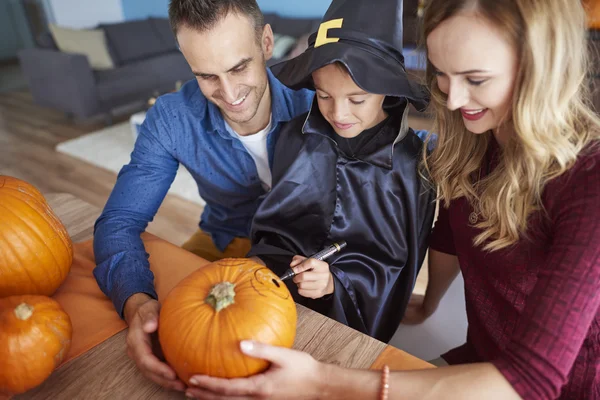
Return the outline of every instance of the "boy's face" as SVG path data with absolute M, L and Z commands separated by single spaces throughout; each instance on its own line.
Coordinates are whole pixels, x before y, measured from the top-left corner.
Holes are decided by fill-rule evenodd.
M 312 76 L 316 91 L 319 109 L 321 113 L 338 135 L 347 138 L 355 137 L 365 130 L 371 128 L 385 119 L 387 115 L 382 108 L 385 96 L 381 95 L 368 93 L 358 87 L 344 67 L 338 64 L 330 64 L 313 72 Z

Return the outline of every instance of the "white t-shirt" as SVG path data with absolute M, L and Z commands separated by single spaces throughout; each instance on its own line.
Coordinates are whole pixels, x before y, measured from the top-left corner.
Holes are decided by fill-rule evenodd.
M 266 128 L 254 134 L 246 136 L 242 136 L 235 132 L 225 121 L 225 127 L 231 136 L 238 138 L 252 157 L 256 165 L 258 175 L 264 189 L 268 192 L 271 188 L 272 182 L 272 176 L 269 164 L 267 145 L 267 138 L 272 126 L 272 120 L 271 118 Z

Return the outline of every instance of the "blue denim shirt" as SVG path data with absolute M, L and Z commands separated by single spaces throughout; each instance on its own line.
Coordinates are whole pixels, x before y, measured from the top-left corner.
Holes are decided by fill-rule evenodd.
M 94 275 L 102 291 L 112 300 L 117 311 L 121 316 L 125 301 L 133 294 L 143 292 L 157 299 L 153 282 L 154 276 L 149 267 L 148 256 L 140 236 L 155 215 L 175 177 L 180 163 L 188 170 L 196 181 L 200 195 L 206 203 L 199 225 L 202 230 L 210 234 L 217 248 L 222 250 L 236 237 L 248 237 L 253 216 L 265 192 L 262 187 L 254 161 L 241 142 L 226 131 L 223 118 L 218 108 L 204 97 L 194 79 L 186 83 L 178 92 L 161 96 L 147 114 L 128 164 L 123 167 L 106 205 L 94 228 L 94 251 L 97 264 Z M 314 93 L 308 90 L 294 91 L 284 86 L 267 70 L 272 100 L 272 127 L 267 140 L 270 165 L 281 124 L 309 110 Z

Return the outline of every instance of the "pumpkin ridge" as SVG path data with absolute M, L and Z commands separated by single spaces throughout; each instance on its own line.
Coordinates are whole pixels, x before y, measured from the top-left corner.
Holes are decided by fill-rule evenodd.
M 40 198 L 33 196 L 25 191 L 21 190 L 16 190 L 13 188 L 5 188 L 4 186 L 0 186 L 2 190 L 3 195 L 10 196 L 17 199 L 21 201 L 23 201 L 21 197 L 22 195 L 26 196 L 36 202 L 41 202 Z M 11 192 L 16 192 L 16 195 L 15 193 Z
M 220 324 L 220 320 L 218 314 L 212 313 L 210 320 L 210 326 L 205 329 L 205 333 L 209 332 L 205 345 L 204 354 L 208 356 L 203 357 L 204 365 L 204 372 L 209 375 L 215 373 L 212 369 L 213 361 L 210 355 L 211 354 L 210 349 L 212 349 L 214 334 L 209 334 L 216 331 L 221 328 Z M 215 324 L 217 326 L 215 329 Z
M 43 287 L 39 284 L 45 281 L 44 280 L 38 279 L 33 276 L 31 271 L 30 271 L 29 267 L 22 268 L 21 267 L 22 271 L 26 274 L 29 282 L 35 288 L 38 293 L 44 292 Z M 20 265 L 25 265 L 30 264 L 22 260 L 20 256 L 20 252 L 13 247 L 11 247 L 9 242 L 9 246 L 15 255 Z M 30 253 L 35 254 L 37 264 L 43 264 L 39 258 L 37 252 L 32 251 L 30 247 L 30 243 L 26 243 L 22 242 Z M 46 280 L 50 280 L 51 276 L 48 275 L 46 268 L 41 268 L 44 272 L 46 276 Z
M 1 175 L 2 179 L 0 189 L 4 188 L 4 191 L 12 191 L 23 194 L 27 195 L 36 199 L 43 198 L 42 193 L 33 185 L 23 180 L 6 175 Z M 12 181 L 17 184 L 14 186 L 6 186 L 6 181 Z M 28 191 L 35 192 L 32 194 Z
M 44 236 L 38 231 L 34 229 L 28 224 L 23 224 L 20 228 L 23 230 L 27 228 L 28 232 L 20 232 L 8 226 L 7 230 L 11 229 L 17 235 L 15 236 L 20 238 L 22 243 L 26 245 L 31 254 L 35 254 L 36 260 L 39 265 L 46 264 L 38 257 L 38 252 L 34 251 L 29 247 L 32 240 L 26 241 L 21 240 L 21 234 L 25 233 L 25 238 L 30 239 L 30 234 L 36 238 L 33 238 L 41 243 L 45 243 Z M 33 279 L 28 268 L 23 268 L 32 284 L 34 285 L 39 293 L 46 293 L 38 284 L 37 279 Z M 48 254 L 51 254 L 53 262 L 53 268 L 56 270 L 60 270 L 60 264 L 54 254 L 47 245 Z M 46 278 L 45 282 L 53 282 L 52 275 L 49 273 L 48 268 L 38 268 L 45 272 Z M 7 212 L 11 213 L 18 221 L 23 219 L 9 208 Z M 23 262 L 23 260 L 19 258 L 19 252 L 12 248 L 16 255 L 17 253 L 17 258 L 22 265 L 28 264 Z M 28 204 L 36 214 L 38 211 L 34 209 Z M 39 282 L 44 282 L 44 280 L 39 280 Z M 46 222 L 45 217 L 44 220 Z
M 50 215 L 54 215 L 52 209 L 45 204 L 39 204 L 42 209 L 41 211 L 37 209 L 27 202 L 25 202 L 29 207 L 35 214 L 43 219 L 45 223 L 49 225 L 51 230 L 55 233 L 61 227 L 55 227 L 53 223 L 46 218 Z M 42 233 L 38 230 L 34 230 L 30 225 L 26 225 L 37 237 L 39 239 L 44 242 Z M 17 219 L 21 219 L 19 215 L 15 214 L 11 209 L 8 209 L 8 212 L 12 213 Z M 53 256 L 53 258 L 56 262 L 56 265 L 60 265 L 59 264 L 50 248 L 48 249 Z M 67 251 L 71 247 L 72 252 L 72 246 L 67 246 Z M 61 241 L 63 239 L 61 236 Z
M 55 313 L 59 311 L 64 313 L 60 315 L 55 315 L 53 319 L 49 319 L 46 315 L 44 318 L 44 325 L 53 332 L 59 340 L 62 347 L 60 352 L 55 355 L 55 357 L 59 355 L 61 356 L 56 365 L 57 367 L 63 361 L 65 350 L 69 350 L 71 343 L 71 339 L 65 336 L 62 332 L 66 329 L 70 330 L 69 326 L 71 320 L 68 314 L 62 310 L 58 304 L 43 304 L 42 311 Z
M 180 315 L 189 315 L 189 312 L 193 312 L 193 309 L 197 307 L 196 305 L 191 302 L 189 302 L 182 307 L 178 307 L 174 312 L 170 307 L 167 311 L 171 314 L 169 314 L 169 320 L 178 320 Z M 198 318 L 191 323 L 186 324 L 187 330 L 181 336 L 177 335 L 177 341 L 181 343 L 189 343 L 189 338 L 194 332 L 194 326 L 197 326 L 198 320 L 197 319 L 203 317 L 197 313 L 196 318 Z M 178 360 L 185 359 L 185 353 L 191 351 L 197 351 L 194 349 L 189 349 L 182 346 L 178 346 L 176 353 L 174 355 L 174 360 Z M 170 337 L 173 335 L 169 335 L 167 339 L 168 341 L 175 340 Z M 208 323 L 212 323 L 212 319 L 206 322 Z M 172 331 L 168 333 L 176 333 Z M 171 325 L 168 321 L 166 322 Z M 161 314 L 163 311 L 161 309 Z
M 68 264 L 72 264 L 73 254 L 73 247 L 68 232 L 60 220 L 55 214 L 51 207 L 47 203 L 43 204 L 44 211 L 43 215 L 46 222 L 50 225 L 51 229 L 58 237 L 63 245 L 65 250 L 67 251 L 67 258 L 71 260 Z M 61 281 L 65 280 L 70 270 L 70 267 L 64 271 L 64 276 L 62 273 L 64 269 L 60 268 L 61 263 L 57 260 L 55 252 L 56 248 L 54 247 L 49 248 L 49 249 L 56 263 L 57 269 L 61 275 Z
M 241 338 L 237 329 L 237 322 L 232 314 L 234 313 L 226 313 L 227 315 L 225 316 L 227 320 L 227 326 L 231 328 L 233 331 L 234 336 L 228 336 L 230 337 Z M 246 374 L 247 372 L 252 370 L 248 364 L 250 360 L 246 357 L 242 356 L 240 357 L 239 353 L 235 353 L 236 358 L 241 359 L 244 365 Z M 228 365 L 222 359 L 221 365 Z M 239 343 L 237 343 L 239 351 L 241 352 L 241 349 L 239 349 Z M 237 311 L 240 312 L 244 309 L 242 308 Z M 225 357 L 219 352 L 223 358 Z M 247 339 L 253 339 L 252 337 Z
M 251 313 L 249 309 L 247 312 L 252 314 L 253 318 L 260 319 L 262 323 L 263 327 L 268 327 L 266 328 L 270 329 L 273 334 L 274 337 L 276 337 L 279 343 L 284 343 L 284 342 L 280 336 L 280 333 L 275 330 L 272 325 L 271 321 L 267 320 L 264 316 L 259 315 L 261 314 Z
M 6 241 L 3 245 L 7 246 L 12 252 L 14 255 L 19 264 L 23 265 L 26 264 L 23 259 L 22 259 L 19 251 L 17 251 L 13 244 L 9 241 Z M 40 292 L 40 288 L 37 283 L 37 280 L 33 278 L 28 268 L 22 268 L 22 270 L 26 274 L 31 285 L 33 285 Z M 9 227 L 8 226 L 7 230 L 13 228 Z
M 13 200 L 21 204 L 26 204 L 28 207 L 30 209 L 37 214 L 43 215 L 43 210 L 45 203 L 45 199 L 41 200 L 30 195 L 24 192 L 18 192 L 19 194 L 24 195 L 30 197 L 25 199 L 21 196 L 17 196 L 12 193 L 4 191 L 0 193 L 0 197 L 9 197 Z
M 48 203 L 44 203 L 43 206 L 45 212 L 43 215 L 48 217 L 49 221 L 48 221 L 54 230 L 58 233 L 66 248 L 72 250 L 72 243 L 70 240 L 70 236 L 68 235 L 68 231 L 62 222 L 55 213 Z

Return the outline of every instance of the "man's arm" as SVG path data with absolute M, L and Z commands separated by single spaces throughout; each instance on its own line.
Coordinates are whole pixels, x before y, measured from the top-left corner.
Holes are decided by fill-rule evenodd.
M 128 298 L 136 293 L 144 293 L 156 299 L 153 281 L 153 275 L 149 268 L 148 256 L 140 236 L 155 215 L 176 175 L 179 163 L 169 151 L 171 144 L 169 132 L 164 123 L 164 119 L 159 102 L 149 111 L 137 140 L 129 163 L 122 168 L 106 205 L 94 228 L 94 251 L 97 265 L 93 273 L 101 289 L 113 302 L 117 312 L 123 317 L 123 308 Z

